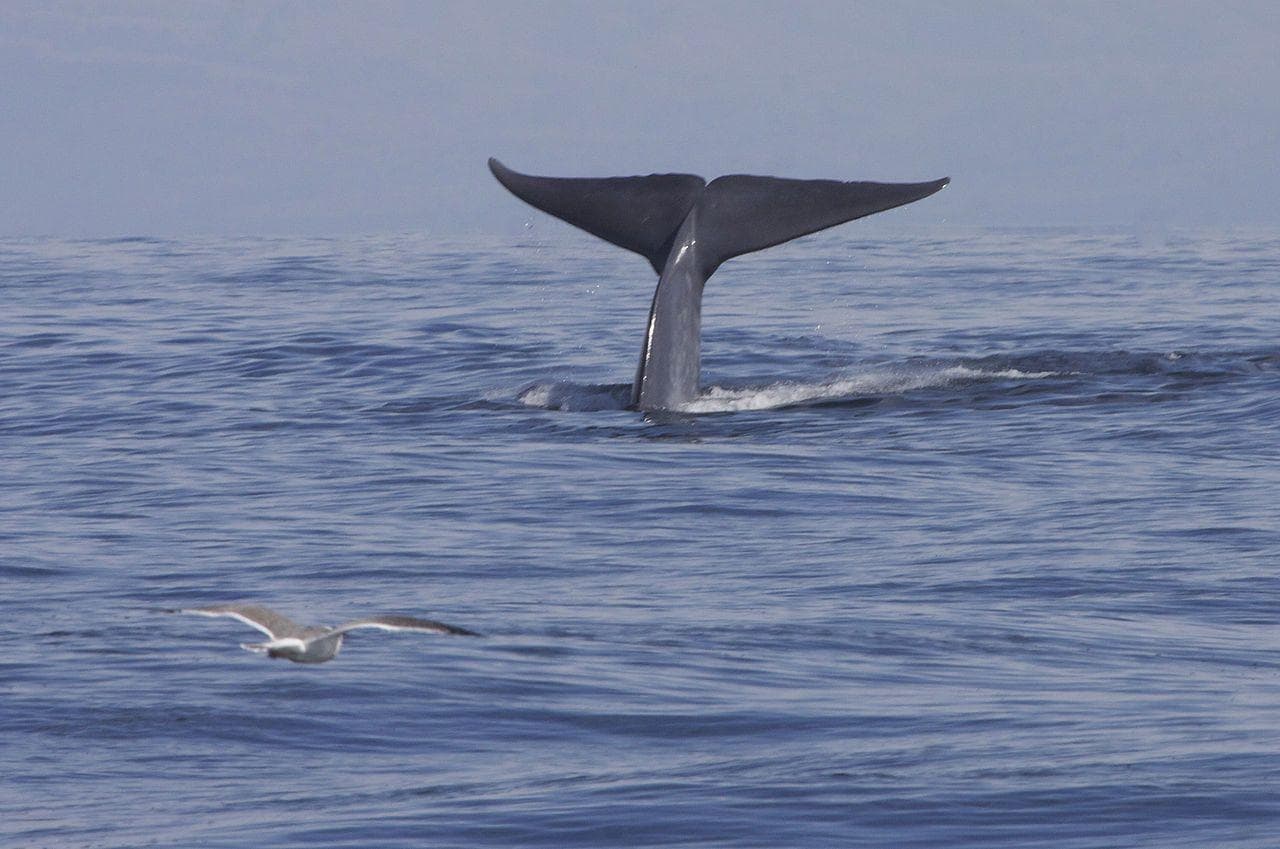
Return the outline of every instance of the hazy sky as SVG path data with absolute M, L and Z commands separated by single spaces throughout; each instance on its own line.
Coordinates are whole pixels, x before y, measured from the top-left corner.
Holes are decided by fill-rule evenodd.
M 446 234 L 515 232 L 533 215 L 491 180 L 484 161 L 493 154 L 518 170 L 557 175 L 603 175 L 675 171 L 911 181 L 950 175 L 954 184 L 939 196 L 892 214 L 908 224 L 1280 225 L 1280 2 L 1023 2 L 567 3 L 64 2 L 4 0 L 0 19 L 0 235 L 347 233 L 415 230 Z

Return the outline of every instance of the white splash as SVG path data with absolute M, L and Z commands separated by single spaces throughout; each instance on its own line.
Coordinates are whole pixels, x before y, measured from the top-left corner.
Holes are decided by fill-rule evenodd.
M 626 409 L 629 401 L 630 386 L 585 385 L 562 382 L 535 383 L 520 391 L 515 399 L 520 403 L 531 407 L 568 412 L 594 412 Z
M 681 407 L 682 412 L 705 413 L 778 409 L 782 407 L 862 397 L 894 395 L 916 390 L 942 387 L 958 383 L 991 380 L 1034 380 L 1055 376 L 1056 372 L 1025 372 L 1017 369 L 985 370 L 959 365 L 938 367 L 892 368 L 836 377 L 820 382 L 781 382 L 762 387 L 728 388 L 713 386 L 705 390 L 700 397 Z
M 958 384 L 997 380 L 1034 380 L 1057 376 L 1059 372 L 1047 371 L 1029 372 L 1011 368 L 989 370 L 960 365 L 930 365 L 886 367 L 858 373 L 838 375 L 822 381 L 806 382 L 783 381 L 762 386 L 729 387 L 713 386 L 706 388 L 698 398 L 678 408 L 678 412 L 695 414 L 769 410 L 792 406 L 868 397 L 877 397 Z M 527 406 L 569 412 L 592 412 L 626 409 L 631 391 L 625 386 L 585 385 L 562 382 L 548 382 L 530 385 L 518 393 L 517 401 Z

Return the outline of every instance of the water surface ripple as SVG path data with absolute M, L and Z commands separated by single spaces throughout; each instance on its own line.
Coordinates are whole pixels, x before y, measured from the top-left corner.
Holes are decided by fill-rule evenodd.
M 644 261 L 577 237 L 510 243 L 422 238 L 0 240 L 0 736 L 0 842 L 16 846 L 392 847 L 409 846 L 1274 847 L 1280 839 L 1280 576 L 1280 236 L 1270 231 L 1145 235 L 1067 230 L 898 232 L 886 225 L 842 230 L 730 262 L 710 283 L 705 302 L 704 394 L 681 412 L 645 415 L 625 408 L 654 280 Z M 158 608 L 251 598 L 316 623 L 387 611 L 432 616 L 486 633 L 484 641 L 357 632 L 335 662 L 312 668 L 265 660 L 235 646 L 255 636 L 233 622 L 167 617 Z

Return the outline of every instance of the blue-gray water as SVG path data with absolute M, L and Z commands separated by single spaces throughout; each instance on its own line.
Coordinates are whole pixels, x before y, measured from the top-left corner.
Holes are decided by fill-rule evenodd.
M 4 241 L 0 249 L 0 843 L 24 847 L 632 847 L 636 846 L 1275 847 L 1280 829 L 1280 233 L 900 232 L 888 224 L 850 227 L 727 264 L 707 288 L 703 396 L 687 414 L 645 415 L 623 408 L 654 281 L 644 261 L 575 233 L 520 244 L 404 238 Z M 308 668 L 238 649 L 260 635 L 233 621 L 166 615 L 157 608 L 254 599 L 313 623 L 384 611 L 426 615 L 485 632 L 484 640 L 358 632 L 334 662 Z

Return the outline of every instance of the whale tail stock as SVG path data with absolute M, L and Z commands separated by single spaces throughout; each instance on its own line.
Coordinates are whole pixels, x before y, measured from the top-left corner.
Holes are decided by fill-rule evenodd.
M 495 178 L 514 195 L 535 207 L 611 243 L 644 256 L 659 276 L 633 393 L 633 405 L 640 409 L 670 409 L 697 396 L 700 353 L 700 309 L 703 284 L 724 261 L 924 198 L 947 186 L 949 178 L 919 183 L 842 182 L 739 175 L 722 176 L 710 182 L 691 174 L 655 174 L 644 176 L 596 178 L 543 177 L 517 173 L 491 157 L 488 164 Z

